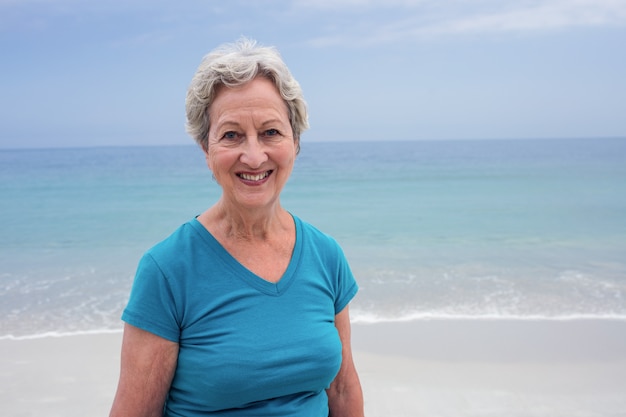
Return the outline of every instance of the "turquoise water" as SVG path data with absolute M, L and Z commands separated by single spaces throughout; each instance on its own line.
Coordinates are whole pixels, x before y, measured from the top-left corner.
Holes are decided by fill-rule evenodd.
M 626 319 L 626 139 L 586 140 L 453 141 L 304 143 L 293 174 L 282 195 L 283 205 L 295 214 L 336 237 L 343 246 L 362 288 L 351 309 L 355 322 L 415 320 L 435 318 L 544 319 L 599 318 Z M 0 338 L 83 332 L 115 331 L 121 328 L 119 317 L 129 292 L 136 263 L 143 251 L 213 203 L 221 192 L 206 169 L 202 153 L 192 145 L 175 147 L 146 147 L 0 151 Z

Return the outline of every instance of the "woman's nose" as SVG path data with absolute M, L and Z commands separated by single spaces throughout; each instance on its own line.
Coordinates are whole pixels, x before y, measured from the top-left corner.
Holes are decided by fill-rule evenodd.
M 248 136 L 245 143 L 242 153 L 240 157 L 240 161 L 248 166 L 253 169 L 259 168 L 262 164 L 268 160 L 268 156 L 264 147 L 257 136 Z

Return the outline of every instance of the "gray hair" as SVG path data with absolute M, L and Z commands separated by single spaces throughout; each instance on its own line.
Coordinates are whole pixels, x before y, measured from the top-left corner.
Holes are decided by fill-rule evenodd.
M 204 57 L 193 78 L 189 87 L 186 98 L 186 130 L 205 151 L 208 149 L 208 135 L 211 123 L 209 109 L 220 86 L 233 87 L 248 83 L 258 76 L 263 76 L 274 83 L 287 106 L 289 119 L 298 152 L 300 148 L 299 141 L 301 133 L 308 128 L 308 118 L 306 104 L 303 97 L 301 87 L 292 75 L 276 49 L 272 47 L 257 46 L 256 41 L 244 38 L 240 38 L 237 42 L 220 46 Z

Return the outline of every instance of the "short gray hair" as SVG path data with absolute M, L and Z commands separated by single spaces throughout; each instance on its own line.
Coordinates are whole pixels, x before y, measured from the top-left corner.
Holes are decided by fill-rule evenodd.
M 294 78 L 277 50 L 272 47 L 257 46 L 256 41 L 241 37 L 236 43 L 222 45 L 214 50 L 204 57 L 193 78 L 187 92 L 186 101 L 186 130 L 205 151 L 208 149 L 208 135 L 211 123 L 209 109 L 220 86 L 233 87 L 248 83 L 258 76 L 263 76 L 274 83 L 287 106 L 289 119 L 298 152 L 301 133 L 308 128 L 308 120 L 307 109 L 299 83 Z

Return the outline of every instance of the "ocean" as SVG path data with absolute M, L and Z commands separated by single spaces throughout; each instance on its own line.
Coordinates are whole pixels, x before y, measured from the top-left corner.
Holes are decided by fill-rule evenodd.
M 361 288 L 350 309 L 354 323 L 443 319 L 540 320 L 599 319 L 626 320 L 626 139 L 575 139 L 567 140 L 400 141 L 304 143 L 292 176 L 282 194 L 282 203 L 289 211 L 335 237 L 343 247 Z M 0 339 L 19 339 L 82 333 L 116 332 L 121 330 L 120 316 L 128 296 L 137 262 L 144 251 L 171 233 L 177 226 L 199 214 L 219 198 L 220 188 L 212 180 L 200 150 L 193 145 L 162 147 L 128 147 L 20 150 L 0 150 Z

